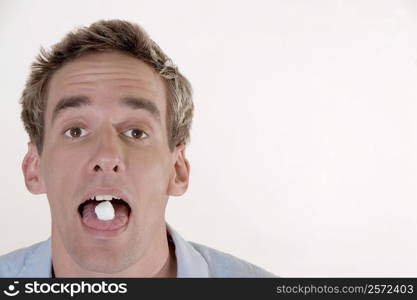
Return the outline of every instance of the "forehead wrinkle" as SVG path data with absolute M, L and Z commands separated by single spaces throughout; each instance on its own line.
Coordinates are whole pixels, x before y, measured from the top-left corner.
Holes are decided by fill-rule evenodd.
M 67 81 L 62 83 L 60 87 L 55 87 L 59 90 L 65 90 L 70 93 L 73 89 L 76 93 L 80 93 L 83 90 L 89 93 L 88 91 L 94 91 L 98 88 L 96 87 L 105 85 L 106 87 L 113 86 L 124 90 L 126 91 L 121 93 L 126 95 L 127 91 L 125 90 L 129 90 L 128 94 L 141 94 L 145 93 L 145 95 L 159 94 L 158 90 L 158 86 L 155 82 L 145 80 L 137 79 L 127 79 L 125 78 L 121 79 L 116 80 L 112 79 L 105 80 L 101 80 L 101 82 L 91 81 Z
M 101 83 L 103 81 L 109 82 L 107 81 L 112 81 L 116 83 L 121 81 L 125 83 L 126 81 L 131 83 L 131 85 L 127 84 L 117 84 L 120 86 L 139 87 L 135 85 L 135 83 L 139 83 L 141 88 L 143 86 L 141 85 L 150 86 L 156 86 L 156 84 L 151 82 L 151 81 L 139 79 L 127 78 L 104 78 L 100 79 Z M 91 80 L 86 80 L 84 79 L 80 81 L 70 81 L 63 84 L 66 85 L 76 85 L 78 84 L 83 85 L 81 84 L 88 85 L 100 85 L 100 82 L 97 82 L 95 79 Z
M 113 76 L 118 77 L 122 76 L 131 75 L 132 77 L 136 77 L 138 74 L 135 72 L 128 72 L 124 71 L 116 72 L 107 72 L 103 70 L 104 71 L 84 72 L 81 73 L 76 71 L 76 74 L 69 74 L 66 76 L 70 79 L 76 77 L 82 77 L 86 76 L 88 77 L 92 77 L 96 76 L 96 77 Z
M 129 73 L 131 74 L 123 73 L 84 73 L 82 74 L 75 74 L 64 76 L 63 81 L 64 81 L 63 85 L 84 84 L 100 84 L 100 81 L 107 81 L 111 82 L 112 81 L 116 83 L 122 81 L 123 83 L 127 82 L 128 87 L 130 82 L 133 85 L 138 83 L 141 87 L 145 86 L 145 87 L 149 86 L 156 87 L 158 85 L 156 81 L 145 78 L 138 78 L 136 73 Z M 125 76 L 127 75 L 133 75 L 131 76 Z
M 145 63 L 136 59 L 132 62 L 117 62 L 119 63 L 111 62 L 85 62 L 78 60 L 76 60 L 67 65 L 63 66 L 58 72 L 62 71 L 67 72 L 69 77 L 75 76 L 90 75 L 101 75 L 105 74 L 114 75 L 129 75 L 136 76 L 140 73 L 146 72 L 149 76 L 151 73 L 154 77 L 158 77 L 160 75 L 153 68 L 149 66 Z

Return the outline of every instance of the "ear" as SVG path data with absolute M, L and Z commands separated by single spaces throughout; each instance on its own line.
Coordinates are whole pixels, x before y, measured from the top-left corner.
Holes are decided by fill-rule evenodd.
M 28 142 L 28 151 L 25 156 L 22 163 L 22 169 L 25 181 L 26 186 L 29 191 L 34 194 L 41 194 L 46 193 L 46 189 L 41 175 L 40 168 L 40 157 L 38 153 L 37 149 L 33 142 Z
M 189 182 L 190 169 L 190 165 L 188 161 L 185 156 L 185 145 L 179 145 L 174 150 L 176 157 L 175 163 L 174 165 L 174 169 L 171 176 L 168 187 L 168 195 L 175 196 L 181 196 L 187 191 Z

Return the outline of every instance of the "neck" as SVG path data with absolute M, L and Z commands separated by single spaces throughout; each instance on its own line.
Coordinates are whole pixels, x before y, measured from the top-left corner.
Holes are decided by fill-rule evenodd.
M 158 242 L 157 240 L 153 247 L 149 247 L 143 256 L 135 263 L 122 271 L 115 273 L 102 273 L 90 271 L 85 269 L 74 261 L 65 248 L 57 231 L 52 228 L 52 269 L 54 277 L 79 277 L 83 278 L 92 277 L 99 277 L 103 278 L 112 277 L 176 277 L 177 273 L 177 268 L 175 252 L 175 245 L 169 241 L 166 232 L 166 227 L 164 227 L 164 234 Z

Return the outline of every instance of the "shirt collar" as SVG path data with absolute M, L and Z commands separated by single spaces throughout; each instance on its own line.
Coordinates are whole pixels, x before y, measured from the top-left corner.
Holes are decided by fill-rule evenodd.
M 206 261 L 201 254 L 194 249 L 191 244 L 186 241 L 167 223 L 167 230 L 173 241 L 175 246 L 175 252 L 177 264 L 177 277 L 209 277 L 208 265 Z
M 181 235 L 177 232 L 168 224 L 166 224 L 168 233 L 172 240 L 175 246 L 175 251 L 177 266 L 177 278 L 186 277 L 209 277 L 209 271 L 207 262 L 199 252 L 193 248 L 191 244 L 184 240 Z M 51 237 L 44 242 L 40 244 L 35 248 L 30 250 L 31 252 L 27 257 L 19 274 L 19 277 L 52 277 L 52 266 L 51 243 Z

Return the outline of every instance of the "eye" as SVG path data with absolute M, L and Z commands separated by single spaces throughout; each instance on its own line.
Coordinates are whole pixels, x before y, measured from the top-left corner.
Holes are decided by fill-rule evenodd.
M 149 136 L 148 135 L 148 134 L 143 131 L 139 129 L 130 129 L 126 131 L 123 134 L 129 137 L 131 137 L 135 139 L 143 139 Z
M 84 129 L 76 127 L 72 127 L 74 128 L 70 128 L 65 131 L 64 134 L 65 135 L 72 138 L 78 138 L 87 134 L 87 131 Z

